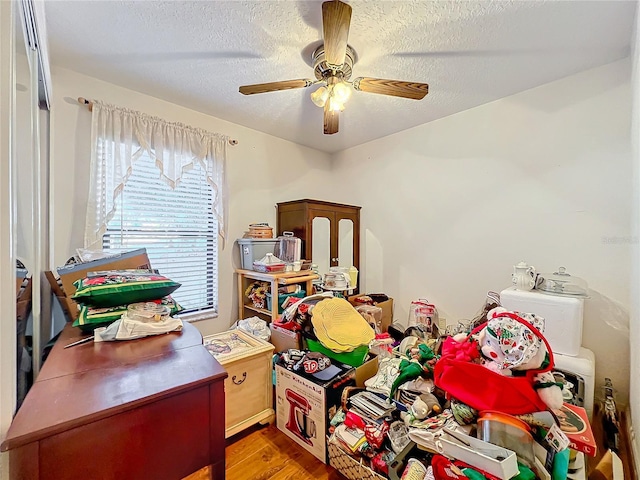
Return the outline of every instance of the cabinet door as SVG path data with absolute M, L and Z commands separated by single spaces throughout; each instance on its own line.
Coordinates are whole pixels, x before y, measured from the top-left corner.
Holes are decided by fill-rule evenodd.
M 331 261 L 336 255 L 334 227 L 335 221 L 335 214 L 323 211 L 310 211 L 309 216 L 311 224 L 311 259 L 318 267 L 318 272 L 322 275 L 330 270 L 328 269 L 335 264 Z
M 335 249 L 332 255 L 333 262 L 331 266 L 349 267 L 353 265 L 359 269 L 359 240 L 358 215 L 356 214 L 337 212 L 335 222 Z

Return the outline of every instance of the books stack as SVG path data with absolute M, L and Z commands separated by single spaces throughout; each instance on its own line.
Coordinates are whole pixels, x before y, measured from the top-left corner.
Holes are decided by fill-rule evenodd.
M 385 399 L 371 392 L 364 391 L 353 395 L 350 399 L 350 409 L 357 413 L 363 417 L 375 420 L 379 420 L 390 414 L 396 407 L 390 403 Z

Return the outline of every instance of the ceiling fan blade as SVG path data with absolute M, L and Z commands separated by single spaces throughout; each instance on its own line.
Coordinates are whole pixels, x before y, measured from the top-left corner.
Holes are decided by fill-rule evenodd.
M 423 98 L 428 92 L 428 84 L 423 83 L 409 82 L 395 80 L 381 79 L 366 77 L 359 77 L 353 80 L 353 87 L 356 90 L 372 93 L 387 95 L 419 100 Z
M 322 5 L 323 31 L 325 58 L 329 68 L 338 69 L 344 64 L 352 10 L 351 6 L 338 0 L 325 1 Z
M 327 102 L 324 107 L 324 134 L 334 134 L 338 132 L 339 124 L 339 111 L 331 110 L 329 107 L 329 102 Z
M 239 87 L 239 92 L 245 95 L 249 95 L 268 92 L 292 89 L 310 87 L 314 82 L 309 79 L 296 79 L 298 80 L 293 80 L 247 85 Z

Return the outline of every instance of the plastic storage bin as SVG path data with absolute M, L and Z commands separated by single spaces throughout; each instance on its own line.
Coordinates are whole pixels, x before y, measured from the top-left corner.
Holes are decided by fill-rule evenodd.
M 362 365 L 367 357 L 369 350 L 368 345 L 363 345 L 354 349 L 352 352 L 337 353 L 324 347 L 320 342 L 309 338 L 306 338 L 308 350 L 321 353 L 338 362 L 355 367 L 358 367 Z
M 241 268 L 247 270 L 252 270 L 254 261 L 262 259 L 267 253 L 274 253 L 275 248 L 279 241 L 278 239 L 270 238 L 265 239 L 255 238 L 243 238 L 237 240 L 240 250 Z
M 305 290 L 300 290 L 299 292 L 283 294 L 278 294 L 278 313 L 282 313 L 283 311 L 282 305 L 286 299 L 290 297 L 303 298 L 306 296 Z M 266 292 L 266 299 L 267 309 L 270 310 L 272 309 L 272 296 L 270 292 Z

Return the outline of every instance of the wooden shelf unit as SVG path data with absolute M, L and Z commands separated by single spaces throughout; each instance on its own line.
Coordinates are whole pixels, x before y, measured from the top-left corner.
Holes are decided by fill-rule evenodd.
M 238 300 L 239 308 L 238 315 L 240 319 L 246 318 L 245 310 L 249 310 L 263 315 L 269 317 L 269 321 L 275 320 L 278 316 L 278 303 L 277 299 L 279 286 L 298 284 L 304 284 L 304 288 L 308 295 L 313 294 L 313 282 L 319 279 L 319 276 L 308 270 L 296 272 L 268 273 L 257 272 L 252 270 L 236 269 L 238 285 Z M 248 280 L 269 282 L 270 286 L 270 291 L 274 297 L 275 301 L 272 301 L 271 310 L 259 308 L 247 303 L 248 300 L 244 294 L 248 284 Z

